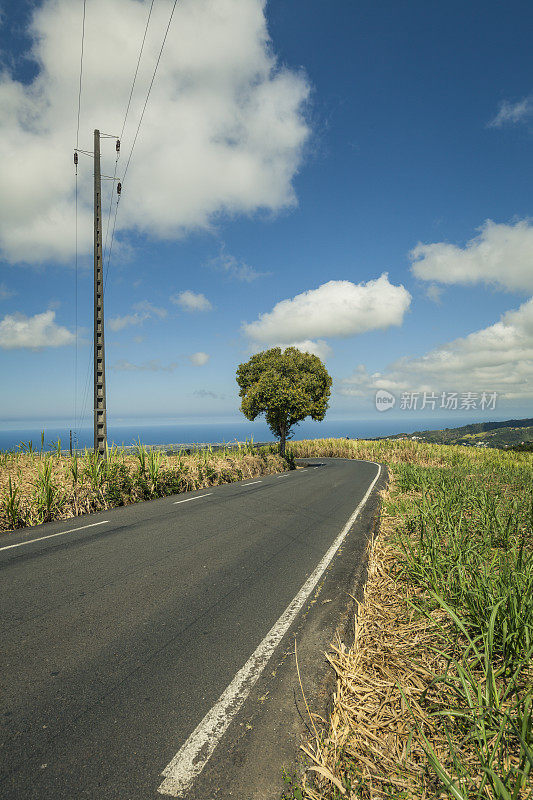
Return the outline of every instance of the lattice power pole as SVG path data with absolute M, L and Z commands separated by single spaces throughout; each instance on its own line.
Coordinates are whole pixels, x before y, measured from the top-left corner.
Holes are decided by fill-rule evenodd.
M 102 248 L 101 182 L 100 155 L 100 131 L 95 129 L 94 134 L 94 449 L 101 457 L 106 458 L 107 433 L 106 404 L 105 363 L 104 318 L 104 284 Z

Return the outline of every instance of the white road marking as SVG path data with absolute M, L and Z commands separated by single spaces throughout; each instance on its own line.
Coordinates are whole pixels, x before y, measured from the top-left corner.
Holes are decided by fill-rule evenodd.
M 172 504 L 177 504 L 184 503 L 190 501 L 199 499 L 208 496 L 212 495 L 214 493 L 208 493 L 206 494 L 185 499 L 180 501 L 176 501 Z
M 5 546 L 0 548 L 0 550 L 4 550 L 26 545 L 41 541 L 47 539 L 63 535 L 81 530 L 108 523 L 108 519 L 103 521 L 94 523 L 83 526 L 65 531 L 29 540 L 15 544 Z
M 174 797 L 184 797 L 190 789 L 195 779 L 202 771 L 229 725 L 241 707 L 260 676 L 276 648 L 323 575 L 369 497 L 381 473 L 381 466 L 377 464 L 378 471 L 362 500 L 352 514 L 344 527 L 311 575 L 243 667 L 239 671 L 215 704 L 202 720 L 161 774 L 165 778 L 158 788 L 158 793 Z
M 288 474 L 284 474 L 282 475 L 277 476 L 278 479 L 282 478 L 286 478 L 290 476 Z
M 255 481 L 245 484 L 241 484 L 244 486 L 248 486 L 260 483 L 263 481 Z

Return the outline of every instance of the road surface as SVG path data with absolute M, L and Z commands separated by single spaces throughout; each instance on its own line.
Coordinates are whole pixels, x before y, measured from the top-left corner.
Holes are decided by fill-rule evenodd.
M 355 510 L 375 501 L 380 468 L 373 463 L 323 459 L 290 473 L 257 478 L 50 524 L 0 538 L 1 604 L 1 755 L 0 796 L 6 800 L 97 800 L 153 800 L 168 796 L 225 798 L 225 778 L 246 756 L 224 763 L 225 754 L 244 724 L 240 718 L 250 703 L 309 607 L 314 590 L 343 555 L 344 540 L 357 534 L 359 555 L 368 531 L 352 527 Z

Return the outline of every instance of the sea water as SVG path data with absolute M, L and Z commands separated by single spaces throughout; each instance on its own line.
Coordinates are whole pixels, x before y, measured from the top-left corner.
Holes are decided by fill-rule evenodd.
M 179 422 L 160 424 L 141 421 L 134 424 L 108 424 L 108 444 L 133 445 L 140 440 L 145 445 L 196 444 L 215 444 L 251 440 L 265 442 L 274 441 L 274 437 L 264 421 L 249 422 L 240 420 L 228 420 L 220 422 L 209 422 L 197 423 Z M 406 418 L 400 419 L 382 418 L 374 420 L 326 420 L 322 422 L 304 421 L 293 429 L 294 439 L 317 438 L 371 438 L 424 429 L 439 429 L 447 426 L 465 424 L 464 420 L 456 421 L 434 419 L 428 420 Z M 41 450 L 41 432 L 44 428 L 44 450 L 54 449 L 59 437 L 62 449 L 69 449 L 69 426 L 57 424 L 0 430 L 0 450 L 11 450 L 31 441 L 34 449 Z M 93 447 L 93 428 L 83 428 L 73 432 L 73 446 L 78 448 Z

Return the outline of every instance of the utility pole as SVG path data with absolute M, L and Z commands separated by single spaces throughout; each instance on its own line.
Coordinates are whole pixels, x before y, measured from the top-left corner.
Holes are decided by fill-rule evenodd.
M 104 295 L 102 243 L 101 192 L 100 146 L 100 131 L 95 129 L 94 134 L 94 450 L 102 458 L 106 458 L 107 432 L 106 407 L 104 325 Z

